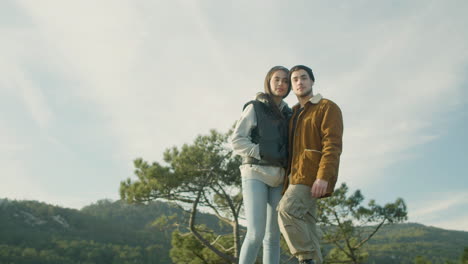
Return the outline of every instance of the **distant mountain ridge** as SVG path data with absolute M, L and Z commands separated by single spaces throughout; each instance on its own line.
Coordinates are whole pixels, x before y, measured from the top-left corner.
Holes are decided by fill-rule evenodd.
M 407 260 L 413 260 L 416 256 L 425 256 L 434 263 L 444 263 L 448 260 L 457 261 L 463 252 L 464 247 L 468 247 L 468 232 L 464 231 L 457 231 L 425 226 L 417 223 L 400 224 L 387 226 L 377 233 L 374 238 L 370 240 L 367 248 L 370 253 L 370 263 L 380 264 L 381 263 L 414 263 Z M 392 260 L 395 262 L 388 262 Z
M 0 198 L 0 263 L 79 263 L 79 261 L 90 263 L 172 263 L 169 256 L 171 245 L 171 235 L 175 227 L 160 228 L 152 223 L 161 216 L 174 216 L 183 220 L 183 213 L 180 208 L 171 204 L 157 201 L 146 205 L 130 205 L 120 201 L 101 200 L 80 210 L 58 207 L 35 201 L 15 201 Z M 419 255 L 427 257 L 434 263 L 443 263 L 447 260 L 457 261 L 464 247 L 468 246 L 468 232 L 446 230 L 412 223 L 387 226 L 377 233 L 366 248 L 369 252 L 369 263 L 376 264 L 397 263 L 401 264 L 412 263 L 414 258 Z M 201 214 L 198 221 L 219 232 L 230 232 L 230 228 L 221 225 L 215 215 Z

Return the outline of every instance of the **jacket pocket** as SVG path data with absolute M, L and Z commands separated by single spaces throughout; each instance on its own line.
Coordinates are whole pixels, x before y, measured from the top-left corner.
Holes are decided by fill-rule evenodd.
M 318 150 L 312 149 L 304 149 L 305 152 L 310 152 L 308 151 L 313 152 L 317 153 L 322 154 L 322 152 Z
M 305 149 L 302 154 L 301 157 L 301 161 L 299 169 L 302 175 L 306 178 L 315 179 L 317 174 L 322 154 L 321 151 L 312 149 Z

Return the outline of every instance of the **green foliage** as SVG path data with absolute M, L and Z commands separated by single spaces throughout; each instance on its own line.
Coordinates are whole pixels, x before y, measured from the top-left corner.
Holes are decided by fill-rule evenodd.
M 421 256 L 417 256 L 414 260 L 414 264 L 432 264 L 431 260 L 430 262 L 426 257 Z
M 189 254 L 191 246 L 174 246 L 173 230 L 177 230 L 177 223 L 184 219 L 184 214 L 179 207 L 166 203 L 152 202 L 147 205 L 131 205 L 118 201 L 103 200 L 79 210 L 66 209 L 32 201 L 10 201 L 0 205 L 0 263 L 68 264 L 83 263 L 133 263 L 173 263 L 169 254 Z M 362 252 L 368 253 L 367 264 L 412 264 L 417 256 L 423 256 L 434 264 L 459 264 L 468 257 L 468 232 L 446 230 L 415 224 L 396 224 L 383 226 L 367 244 Z M 217 241 L 225 249 L 232 247 L 232 236 L 227 228 L 219 225 L 220 221 L 214 216 L 205 214 L 199 214 L 199 222 L 205 224 L 208 228 L 200 228 L 204 237 L 211 240 L 217 238 L 219 234 L 226 234 Z M 33 226 L 20 211 L 28 211 L 33 216 L 48 223 Z M 71 226 L 67 229 L 47 216 L 61 215 Z M 196 241 L 192 235 L 178 231 L 180 244 L 183 240 Z M 154 219 L 166 215 L 167 225 L 153 226 Z M 323 252 L 327 255 L 335 254 L 331 245 L 325 243 Z M 206 247 L 202 247 L 204 257 L 214 256 Z M 282 256 L 282 263 L 291 263 L 287 256 Z M 282 240 L 283 254 L 289 251 Z M 48 210 L 35 210 L 36 206 Z M 104 225 L 109 228 L 100 230 Z M 212 257 L 213 261 L 220 257 Z M 214 229 L 215 233 L 207 232 Z M 177 253 L 177 248 L 182 251 Z
M 136 180 L 127 179 L 121 182 L 120 195 L 122 199 L 130 203 L 145 203 L 158 199 L 162 199 L 174 202 L 187 211 L 187 217 L 185 221 L 171 223 L 191 232 L 195 238 L 207 248 L 215 253 L 226 261 L 235 262 L 238 255 L 240 245 L 239 226 L 239 214 L 242 206 L 241 183 L 240 172 L 238 168 L 240 164 L 240 158 L 232 154 L 232 150 L 227 145 L 230 132 L 223 134 L 211 129 L 210 134 L 198 136 L 192 144 L 184 144 L 180 149 L 175 147 L 168 149 L 164 152 L 164 160 L 168 165 L 162 165 L 156 162 L 150 164 L 140 158 L 134 161 Z M 198 214 L 198 207 L 209 208 L 223 222 L 232 227 L 231 246 L 235 251 L 227 253 L 218 245 L 212 241 L 213 237 L 202 235 L 203 230 L 199 230 L 196 221 Z M 159 226 L 163 226 L 169 224 L 169 218 L 161 217 L 154 223 Z M 177 257 L 173 257 L 174 262 Z
M 157 262 L 151 262 L 150 255 L 142 247 L 132 247 L 124 245 L 105 244 L 97 243 L 93 241 L 61 241 L 57 240 L 52 242 L 49 249 L 44 249 L 26 248 L 18 246 L 14 246 L 0 245 L 0 259 L 1 263 L 33 263 L 37 264 L 44 263 L 91 263 L 120 263 L 124 264 L 137 263 L 159 263 Z
M 329 263 L 348 261 L 351 263 L 364 263 L 368 257 L 368 253 L 364 246 L 384 224 L 401 222 L 407 219 L 406 205 L 402 199 L 398 199 L 393 203 L 389 203 L 382 207 L 373 200 L 369 202 L 367 207 L 362 205 L 364 197 L 359 190 L 348 196 L 348 189 L 347 185 L 343 183 L 334 193 L 331 197 L 318 200 L 318 219 L 323 228 L 323 242 L 333 247 L 324 260 Z
M 173 262 L 177 264 L 183 264 L 187 263 L 194 264 L 224 264 L 226 261 L 207 248 L 190 233 L 182 233 L 177 230 L 173 232 L 172 243 L 172 247 L 170 251 L 170 255 Z M 212 233 L 204 227 L 200 225 L 199 230 L 207 230 L 204 234 L 204 238 L 210 241 L 215 241 L 226 253 L 229 249 L 233 250 L 232 245 L 232 235 L 218 236 Z
M 465 247 L 462 256 L 461 254 L 461 259 L 460 259 L 462 264 L 468 264 L 468 247 Z
M 461 255 L 463 251 L 463 247 L 468 244 L 468 232 L 446 230 L 438 228 L 425 226 L 418 224 L 411 223 L 405 224 L 386 226 L 381 229 L 368 244 L 366 248 L 370 253 L 370 259 L 380 264 L 393 263 L 412 264 L 417 256 L 423 256 L 435 264 L 442 264 L 448 261 L 454 261 L 458 264 Z
M 169 255 L 170 243 L 172 232 L 185 218 L 184 214 L 179 207 L 166 203 L 156 201 L 143 205 L 130 205 L 121 201 L 113 202 L 109 200 L 102 200 L 85 207 L 81 211 L 53 206 L 33 201 L 9 201 L 0 206 L 0 226 L 9 228 L 0 228 L 0 263 L 167 263 L 171 263 Z M 199 220 L 218 232 L 224 234 L 230 231 L 225 227 L 220 227 L 219 222 L 215 216 L 199 213 Z M 70 227 L 65 227 L 52 219 L 57 216 L 61 216 Z
M 200 205 L 212 206 L 216 202 L 222 209 L 227 207 L 226 195 L 223 190 L 232 191 L 237 198 L 231 199 L 239 201 L 239 192 L 235 190 L 240 187 L 240 173 L 238 169 L 240 158 L 232 156 L 232 152 L 226 146 L 229 133 L 223 134 L 211 130 L 209 135 L 198 136 L 192 145 L 185 144 L 179 149 L 175 147 L 168 149 L 164 152 L 164 160 L 169 166 L 164 166 L 156 162 L 150 164 L 139 157 L 134 161 L 136 180 L 127 179 L 121 183 L 120 192 L 122 199 L 132 203 L 142 203 L 161 198 L 177 202 L 192 204 L 198 191 L 206 188 L 205 197 L 200 201 Z
M 172 229 L 164 232 L 153 232 L 150 223 L 158 213 L 163 214 L 177 210 L 164 203 L 155 203 L 145 206 L 129 206 L 125 203 L 105 200 L 84 208 L 81 211 L 57 207 L 34 201 L 7 201 L 2 203 L 0 209 L 0 263 L 170 263 L 168 251 Z M 216 221 L 209 221 L 217 225 Z
M 327 255 L 327 260 L 326 258 L 325 263 L 343 263 L 341 262 L 348 263 L 353 263 L 345 253 L 344 251 L 336 247 L 330 250 Z M 364 251 L 360 251 L 356 253 L 357 255 L 356 257 L 357 263 L 364 263 L 368 260 L 369 254 L 368 252 Z

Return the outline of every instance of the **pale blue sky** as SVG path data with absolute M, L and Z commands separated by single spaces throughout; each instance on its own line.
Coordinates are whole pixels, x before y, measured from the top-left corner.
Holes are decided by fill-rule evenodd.
M 161 161 L 164 149 L 192 142 L 196 135 L 206 133 L 213 128 L 225 132 L 240 115 L 242 105 L 262 89 L 264 74 L 274 65 L 293 66 L 300 63 L 312 67 L 316 76 L 314 91 L 334 101 L 342 108 L 345 125 L 344 150 L 339 180 L 384 204 L 402 196 L 408 204 L 410 221 L 444 228 L 468 231 L 468 142 L 466 138 L 468 131 L 468 22 L 466 1 L 208 1 L 17 1 L 0 1 L 0 196 L 12 199 L 33 199 L 68 207 L 79 208 L 103 198 L 118 199 L 119 182 L 133 175 L 132 160 L 138 157 L 151 161 Z M 297 103 L 293 93 L 285 100 L 291 105 Z

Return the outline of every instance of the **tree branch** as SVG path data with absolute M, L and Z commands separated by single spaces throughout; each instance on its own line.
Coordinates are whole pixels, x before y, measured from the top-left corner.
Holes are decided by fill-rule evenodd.
M 365 239 L 360 242 L 356 247 L 357 248 L 361 247 L 362 245 L 372 238 L 375 234 L 383 225 L 387 219 L 385 217 L 383 220 L 369 236 Z
M 231 220 L 227 218 L 222 216 L 219 212 L 217 208 L 210 202 L 209 201 L 204 192 L 203 195 L 207 206 L 211 208 L 214 212 L 217 217 L 224 222 L 231 225 L 232 223 L 232 221 Z
M 203 245 L 207 247 L 220 257 L 232 263 L 236 263 L 237 259 L 233 257 L 232 256 L 220 251 L 199 234 L 195 227 L 195 222 L 197 210 L 198 203 L 200 199 L 203 192 L 203 188 L 201 188 L 198 192 L 196 200 L 195 200 L 192 208 L 192 212 L 190 217 L 189 224 L 190 230 L 197 240 L 201 242 Z
M 337 222 L 338 222 L 338 226 L 343 234 L 344 236 L 344 240 L 350 252 L 349 253 L 344 250 L 340 247 L 345 254 L 353 260 L 355 259 L 353 252 L 353 249 L 349 243 L 349 239 L 346 234 L 346 233 L 343 229 L 341 221 L 340 221 L 338 216 L 336 212 L 334 211 L 333 210 L 333 215 L 334 215 Z M 336 241 L 335 244 L 337 244 Z

